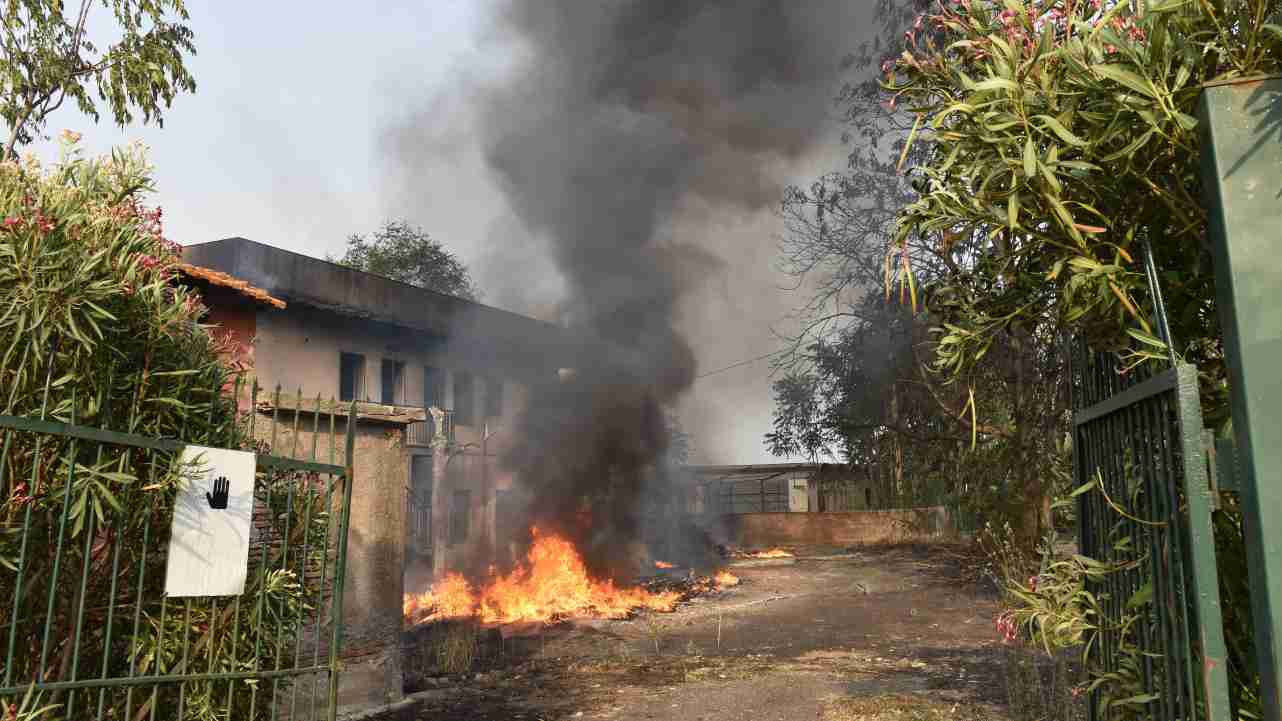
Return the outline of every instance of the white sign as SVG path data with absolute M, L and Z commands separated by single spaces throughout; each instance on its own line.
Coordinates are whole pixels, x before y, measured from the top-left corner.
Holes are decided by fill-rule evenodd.
M 242 595 L 245 586 L 253 506 L 253 494 L 256 460 L 254 453 L 187 445 L 179 460 L 188 469 L 175 502 L 169 546 L 165 593 L 171 597 Z

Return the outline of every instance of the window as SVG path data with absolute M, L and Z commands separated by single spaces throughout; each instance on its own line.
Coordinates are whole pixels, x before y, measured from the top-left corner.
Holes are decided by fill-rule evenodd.
M 454 419 L 457 424 L 467 426 L 475 425 L 473 419 L 475 398 L 473 377 L 471 373 L 461 371 L 454 375 Z
M 485 387 L 485 414 L 487 418 L 496 418 L 502 416 L 503 402 L 503 384 L 501 380 L 492 378 L 487 380 Z
M 451 545 L 457 545 L 466 542 L 469 530 L 470 510 L 470 490 L 453 491 L 450 513 L 449 541 Z
M 446 409 L 445 400 L 445 375 L 444 370 L 428 366 L 424 368 L 423 387 L 424 391 L 423 404 L 426 408 L 434 407 Z
M 365 359 L 361 354 L 340 353 L 340 386 L 339 393 L 341 401 L 364 400 L 364 367 Z
M 432 519 L 433 459 L 432 455 L 413 455 L 411 459 L 409 506 L 409 528 L 411 540 L 411 550 L 421 556 L 431 556 L 432 550 L 431 523 Z
M 872 508 L 872 493 L 870 488 L 864 488 L 865 502 L 865 508 Z
M 381 402 L 386 405 L 395 405 L 403 402 L 402 391 L 402 383 L 404 372 L 404 362 L 385 359 L 382 361 L 381 376 Z

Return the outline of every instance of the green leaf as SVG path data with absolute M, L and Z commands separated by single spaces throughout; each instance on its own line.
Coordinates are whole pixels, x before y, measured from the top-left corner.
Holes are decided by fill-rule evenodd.
M 1025 177 L 1030 178 L 1035 177 L 1037 170 L 1037 161 L 1036 150 L 1031 135 L 1025 142 L 1023 154 L 1023 168 Z
M 1156 99 L 1156 94 L 1150 82 L 1134 72 L 1116 64 L 1099 64 L 1091 66 L 1095 72 L 1151 99 Z
M 921 125 L 924 115 L 918 114 L 908 137 L 905 143 L 897 165 L 897 170 L 902 170 L 910 149 Z
M 1142 705 L 1150 703 L 1161 697 L 1156 693 L 1148 693 L 1133 696 L 1109 702 L 1108 706 L 1131 705 Z
M 1101 159 L 1104 162 L 1110 162 L 1117 159 L 1131 156 L 1145 145 L 1152 138 L 1155 133 L 1154 129 L 1149 129 L 1122 149 L 1106 156 Z
M 1008 79 L 999 77 L 990 77 L 986 79 L 975 83 L 972 89 L 977 92 L 1001 90 L 1020 91 L 1020 86 L 1014 82 Z
M 1048 127 L 1063 141 L 1077 147 L 1083 147 L 1089 145 L 1086 141 L 1070 132 L 1060 121 L 1051 116 L 1045 114 L 1034 116 L 1038 119 L 1042 120 L 1043 124 Z
M 1167 350 L 1167 345 L 1159 339 L 1149 334 L 1143 332 L 1137 329 L 1127 329 L 1127 334 L 1139 341 L 1153 347 L 1164 351 Z
M 1014 230 L 1018 228 L 1017 219 L 1020 207 L 1019 192 L 1012 192 L 1007 200 L 1007 224 L 1010 229 Z
M 1127 602 L 1126 606 L 1130 609 L 1137 608 L 1151 601 L 1154 595 L 1154 588 L 1152 580 L 1150 579 L 1135 592 Z
M 1068 494 L 1068 498 L 1076 498 L 1084 493 L 1088 492 L 1095 487 L 1095 480 L 1091 480 L 1073 489 L 1072 493 Z

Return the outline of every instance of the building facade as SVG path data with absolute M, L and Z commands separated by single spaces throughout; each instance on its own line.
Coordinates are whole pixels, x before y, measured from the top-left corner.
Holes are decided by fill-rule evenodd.
M 232 238 L 184 247 L 186 281 L 200 286 L 210 312 L 206 320 L 230 341 L 260 387 L 256 412 L 293 408 L 287 398 L 358 404 L 357 442 L 345 601 L 345 649 L 355 693 L 368 693 L 367 703 L 384 702 L 399 695 L 399 648 L 403 593 L 425 590 L 443 572 L 491 563 L 505 544 L 500 529 L 504 496 L 513 481 L 500 470 L 496 459 L 512 436 L 508 431 L 526 401 L 529 385 L 541 377 L 554 377 L 568 358 L 557 326 L 244 239 Z M 310 443 L 309 439 L 277 437 L 277 443 Z M 369 657 L 365 673 L 355 656 Z M 248 390 L 240 402 L 249 405 Z

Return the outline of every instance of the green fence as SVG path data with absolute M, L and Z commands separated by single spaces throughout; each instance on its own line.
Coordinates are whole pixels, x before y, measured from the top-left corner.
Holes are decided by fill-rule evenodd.
M 1072 360 L 1074 415 L 1074 475 L 1079 486 L 1095 483 L 1091 491 L 1078 496 L 1079 553 L 1106 564 L 1111 571 L 1087 582 L 1101 609 L 1100 634 L 1089 651 L 1100 674 L 1115 674 L 1132 685 L 1148 719 L 1229 719 L 1228 687 L 1206 461 L 1196 370 L 1185 363 L 1160 372 L 1144 366 L 1122 374 L 1116 355 L 1092 353 L 1078 345 Z M 1091 718 L 1109 718 L 1098 689 L 1090 701 Z
M 47 378 L 41 412 L 28 417 L 0 416 L 0 500 L 7 499 L 0 527 L 14 557 L 0 557 L 0 701 L 26 709 L 51 707 L 43 719 L 333 719 L 335 715 L 353 440 L 353 409 L 319 400 L 294 403 L 282 417 L 280 390 L 275 391 L 270 418 L 257 422 L 259 388 L 190 388 L 183 403 L 187 413 L 226 414 L 225 422 L 201 424 L 205 432 L 161 439 L 134 432 L 130 399 L 59 397 L 56 383 Z M 258 440 L 247 581 L 241 596 L 169 599 L 165 595 L 166 550 L 177 488 L 184 476 L 176 461 L 186 444 L 219 447 L 246 437 Z M 245 413 L 227 413 L 227 393 L 250 406 Z M 87 408 L 101 421 L 93 427 L 76 423 Z

